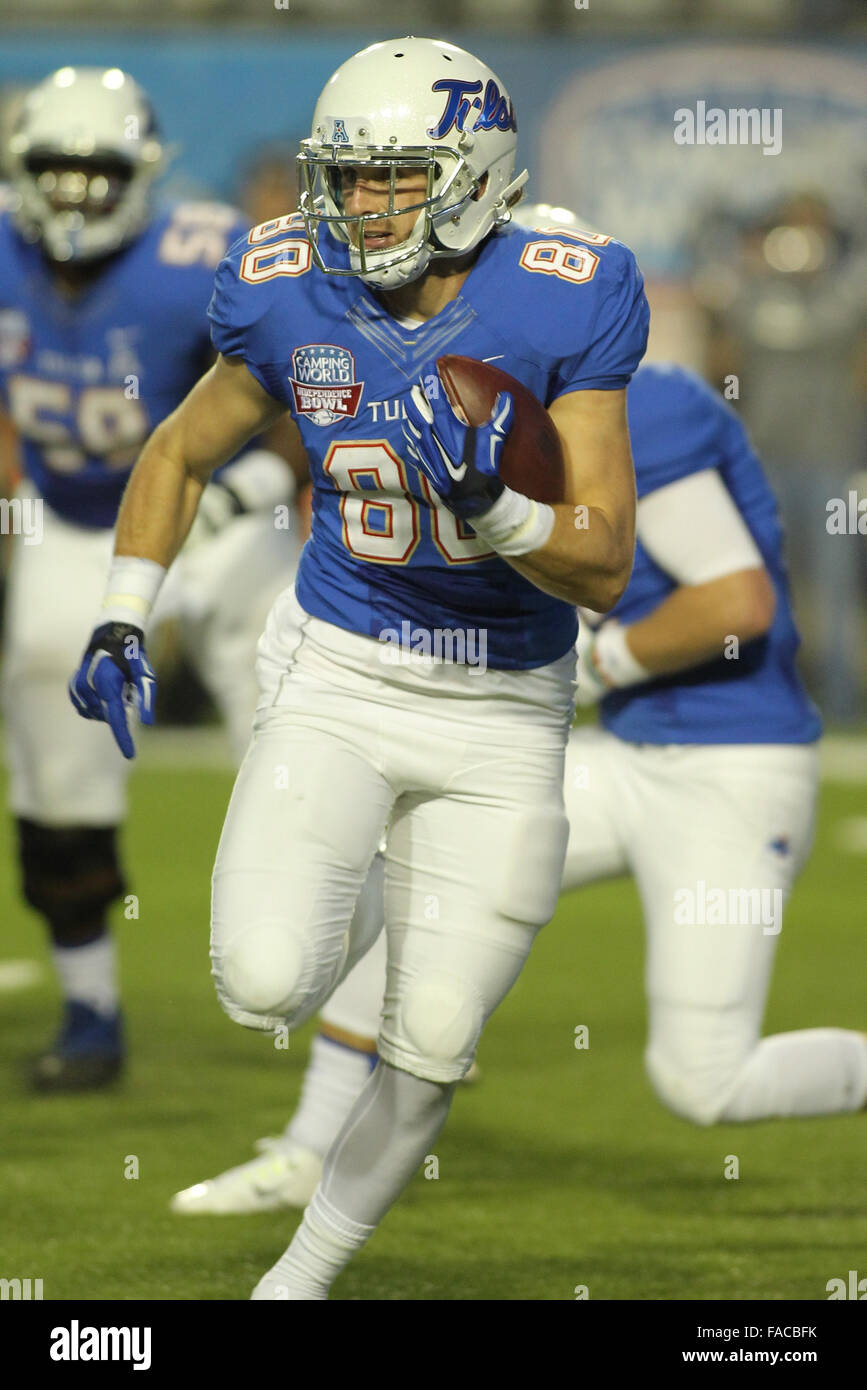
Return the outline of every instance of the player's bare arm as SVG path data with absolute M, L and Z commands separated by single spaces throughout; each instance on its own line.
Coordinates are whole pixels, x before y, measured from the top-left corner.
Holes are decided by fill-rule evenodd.
M 126 716 L 130 701 L 135 700 L 142 723 L 154 723 L 155 677 L 144 650 L 144 630 L 164 574 L 176 557 L 192 525 L 205 484 L 216 468 L 229 461 L 248 440 L 270 426 L 284 409 L 255 380 L 242 362 L 220 357 L 180 405 L 153 433 L 132 472 L 120 509 L 115 538 L 115 555 L 101 617 L 70 686 L 71 699 L 82 716 L 107 721 L 124 756 L 131 759 L 135 752 Z
M 133 471 L 119 513 L 114 554 L 150 560 L 167 569 L 175 558 L 192 524 L 204 485 L 214 470 L 229 460 L 249 439 L 274 423 L 284 409 L 259 385 L 241 361 L 220 357 L 175 411 L 154 430 Z
M 613 687 L 630 685 L 693 668 L 722 657 L 738 657 L 740 644 L 754 641 L 770 629 L 776 612 L 777 592 L 759 549 L 718 469 L 702 469 L 644 495 L 638 503 L 636 525 L 639 542 L 658 570 L 667 577 L 671 588 L 653 610 L 632 622 L 623 623 L 617 615 L 598 626 L 588 614 L 579 636 L 579 702 L 590 703 Z
M 547 593 L 601 613 L 609 611 L 624 593 L 631 572 L 635 532 L 635 483 L 626 418 L 625 391 L 588 390 L 569 394 L 556 400 L 549 410 L 560 436 L 565 462 L 565 502 L 554 505 L 554 526 L 546 543 L 522 557 L 504 557 L 524 576 Z
M 654 676 L 684 670 L 721 656 L 733 636 L 741 643 L 751 642 L 770 630 L 776 607 L 776 596 L 770 577 L 763 566 L 739 571 L 701 585 L 678 587 L 656 610 L 627 629 L 626 642 L 633 656 Z

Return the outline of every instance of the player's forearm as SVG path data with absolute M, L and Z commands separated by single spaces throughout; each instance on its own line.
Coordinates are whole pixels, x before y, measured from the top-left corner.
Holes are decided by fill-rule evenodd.
M 738 644 L 754 640 L 768 630 L 773 620 L 775 597 L 772 583 L 763 568 L 735 573 L 702 585 L 679 587 L 651 614 L 628 627 L 625 634 L 627 646 L 633 657 L 653 676 L 673 673 L 699 665 L 727 654 L 735 658 L 738 648 L 732 644 L 732 638 L 738 638 Z
M 617 602 L 626 588 L 631 570 L 634 543 L 632 533 L 624 520 L 618 528 L 600 508 L 590 506 L 577 511 L 569 504 L 553 505 L 554 525 L 547 541 L 537 549 L 518 557 L 507 556 L 508 562 L 535 585 L 545 592 L 575 605 L 588 607 L 599 613 L 608 612 Z
M 154 430 L 135 467 L 123 499 L 116 532 L 116 554 L 152 560 L 167 569 L 176 556 L 192 525 L 204 486 L 215 470 L 229 461 L 254 436 L 271 426 L 283 408 L 265 393 L 240 362 L 219 358 L 177 409 Z
M 115 555 L 133 556 L 154 561 L 167 569 L 176 557 L 192 525 L 204 485 L 202 479 L 191 472 L 177 453 L 162 427 L 158 427 L 136 464 L 126 489 L 118 517 L 115 540 Z

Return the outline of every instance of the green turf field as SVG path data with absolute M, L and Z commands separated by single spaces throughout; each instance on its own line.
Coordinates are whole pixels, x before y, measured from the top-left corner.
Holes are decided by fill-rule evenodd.
M 640 916 L 632 885 L 618 882 L 568 896 L 541 936 L 521 981 L 490 1024 L 479 1051 L 483 1083 L 460 1091 L 437 1149 L 439 1179 L 417 1178 L 333 1290 L 342 1299 L 568 1300 L 585 1284 L 591 1299 L 825 1299 L 827 1280 L 867 1269 L 864 1158 L 867 1115 L 699 1130 L 663 1111 L 644 1079 Z M 137 771 L 126 843 L 140 918 L 117 917 L 133 1059 L 128 1078 L 116 1092 L 70 1099 L 30 1098 L 20 1081 L 21 1063 L 47 1041 L 56 1020 L 51 983 L 0 995 L 0 1075 L 4 1099 L 0 1172 L 4 1209 L 0 1277 L 43 1278 L 45 1299 L 243 1299 L 289 1241 L 297 1215 L 177 1218 L 166 1209 L 172 1192 L 252 1156 L 252 1140 L 280 1130 L 299 1091 L 310 1027 L 279 1052 L 269 1038 L 242 1030 L 223 1017 L 212 990 L 207 954 L 209 872 L 231 779 L 220 771 Z M 796 890 L 781 939 L 768 1019 L 770 1030 L 831 1024 L 865 1028 L 864 856 L 837 848 L 841 821 L 864 813 L 864 787 L 825 784 L 816 850 Z M 40 928 L 15 897 L 8 822 L 0 837 L 0 908 L 4 958 L 47 958 Z M 590 1048 L 574 1049 L 577 1024 L 589 1025 Z M 739 1158 L 739 1180 L 723 1177 L 728 1155 Z M 124 1178 L 130 1155 L 138 1158 L 138 1179 Z

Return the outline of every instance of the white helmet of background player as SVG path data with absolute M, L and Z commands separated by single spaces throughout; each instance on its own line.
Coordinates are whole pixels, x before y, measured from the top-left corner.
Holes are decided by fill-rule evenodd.
M 164 164 L 164 150 L 149 99 L 133 79 L 118 69 L 63 67 L 44 80 L 24 98 L 9 144 L 10 179 L 16 195 L 15 223 L 26 238 L 40 241 L 50 259 L 63 263 L 88 261 L 110 254 L 132 240 L 148 222 L 150 185 Z
M 531 230 L 549 230 L 556 227 L 575 228 L 579 227 L 579 218 L 574 212 L 564 207 L 545 203 L 521 203 L 513 211 L 513 220 L 519 225 Z M 580 224 L 581 230 L 591 232 L 594 230 L 583 220 Z
M 330 77 L 315 107 L 311 138 L 302 141 L 299 162 L 301 191 L 300 203 L 317 266 L 329 273 L 356 275 L 378 289 L 392 289 L 420 277 L 432 258 L 461 256 L 476 246 L 492 230 L 510 220 L 509 205 L 528 177 L 526 171 L 514 178 L 517 126 L 513 106 L 503 84 L 484 63 L 460 48 L 439 40 L 409 37 L 371 45 L 347 61 Z M 372 220 L 393 215 L 396 172 L 407 168 L 423 170 L 427 178 L 426 195 L 410 207 L 397 210 L 419 212 L 411 234 L 402 244 L 379 251 L 365 250 L 363 230 Z M 346 216 L 340 202 L 340 167 L 374 164 L 390 172 L 390 197 L 386 212 Z M 324 223 L 350 247 L 350 270 L 336 270 L 324 263 L 317 247 L 318 231 Z

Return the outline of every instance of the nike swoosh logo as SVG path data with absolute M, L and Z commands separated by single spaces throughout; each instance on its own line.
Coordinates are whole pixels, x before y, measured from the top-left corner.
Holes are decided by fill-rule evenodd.
M 443 462 L 449 475 L 454 481 L 459 482 L 463 480 L 467 471 L 467 466 L 464 462 L 456 468 L 453 463 L 443 448 L 440 442 L 435 435 L 432 435 L 433 440 L 439 452 Z

